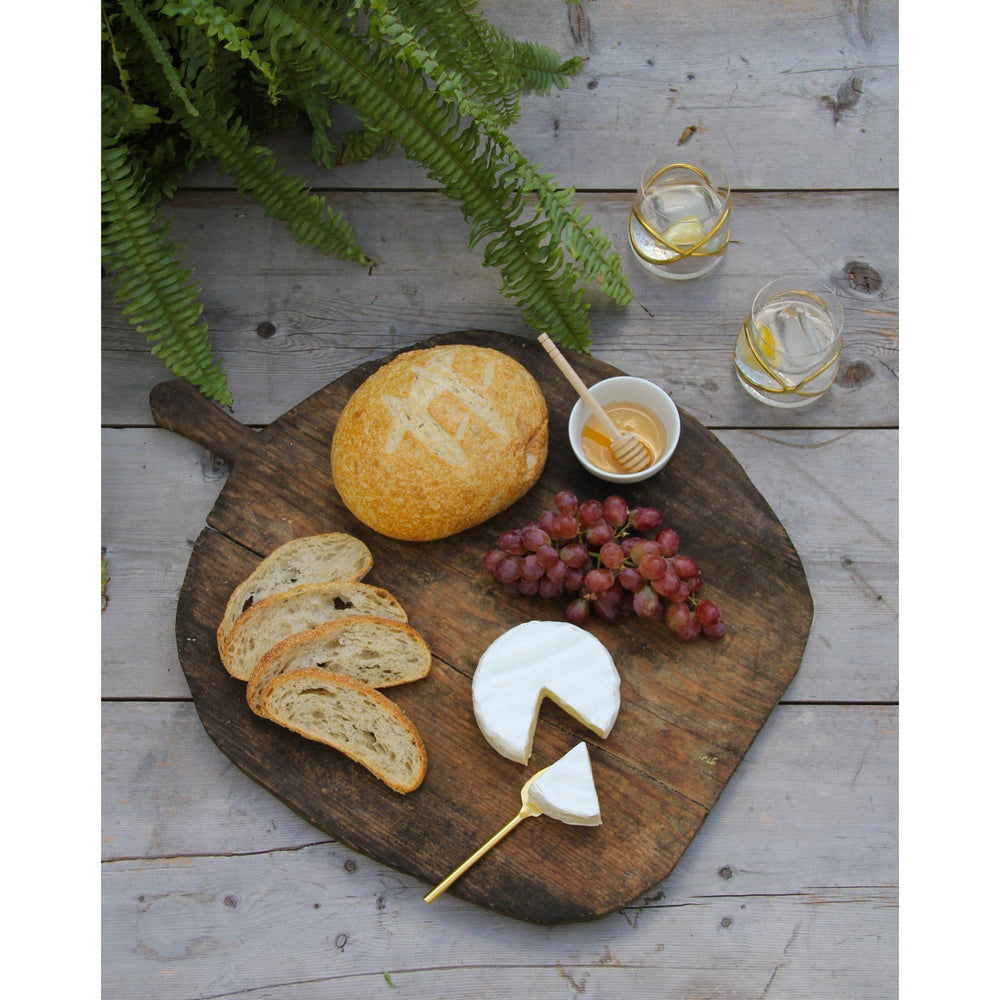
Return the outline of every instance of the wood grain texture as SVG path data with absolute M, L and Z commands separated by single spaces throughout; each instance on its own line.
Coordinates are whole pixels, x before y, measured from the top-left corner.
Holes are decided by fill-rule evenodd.
M 825 426 L 884 427 L 898 423 L 898 198 L 886 192 L 797 192 L 783 195 L 753 192 L 734 195 L 733 242 L 719 268 L 706 281 L 665 282 L 643 272 L 629 252 L 625 227 L 631 195 L 585 193 L 581 204 L 613 242 L 636 299 L 622 308 L 594 289 L 588 291 L 595 358 L 655 381 L 698 421 L 709 427 Z M 421 339 L 461 328 L 495 329 L 534 339 L 513 302 L 500 294 L 500 273 L 483 265 L 479 251 L 468 252 L 468 227 L 456 205 L 434 192 L 348 192 L 337 202 L 378 264 L 370 270 L 297 244 L 280 223 L 269 219 L 248 199 L 229 192 L 180 192 L 164 212 L 202 287 L 211 337 L 234 394 L 234 414 L 244 425 L 268 424 L 297 403 L 360 364 Z M 845 309 L 845 348 L 838 383 L 818 404 L 792 414 L 760 405 L 742 390 L 733 370 L 732 353 L 737 331 L 757 289 L 783 274 L 823 277 L 835 290 Z M 148 392 L 165 375 L 162 365 L 124 321 L 105 281 L 103 408 L 106 423 L 148 424 Z
M 104 932 L 109 948 L 104 997 L 130 1000 L 139 981 L 163 1000 L 246 992 L 259 997 L 346 998 L 388 995 L 383 969 L 404 997 L 463 997 L 477 986 L 489 997 L 574 995 L 561 970 L 596 997 L 649 996 L 760 997 L 772 973 L 781 996 L 803 981 L 808 996 L 893 997 L 896 906 L 894 782 L 898 717 L 894 708 L 782 705 L 776 709 L 671 877 L 623 909 L 594 922 L 546 927 L 528 926 L 444 896 L 429 909 L 421 900 L 426 884 L 369 859 L 305 824 L 222 756 L 203 731 L 191 704 L 108 704 L 104 709 L 106 807 Z M 852 833 L 862 819 L 868 832 L 864 843 Z M 184 820 L 189 809 L 202 817 L 197 827 Z
M 531 770 L 499 761 L 481 738 L 472 715 L 469 682 L 478 656 L 495 636 L 530 617 L 562 618 L 562 605 L 509 598 L 478 566 L 505 523 L 526 524 L 562 487 L 603 498 L 608 488 L 581 471 L 565 441 L 565 425 L 576 395 L 537 344 L 496 333 L 461 331 L 417 346 L 466 341 L 511 353 L 545 386 L 553 445 L 539 484 L 503 515 L 452 538 L 422 544 L 403 544 L 368 531 L 344 509 L 329 480 L 329 443 L 338 413 L 357 386 L 383 362 L 379 358 L 334 382 L 255 435 L 209 404 L 184 383 L 161 383 L 151 397 L 156 422 L 209 444 L 214 435 L 235 466 L 195 547 L 179 599 L 176 630 L 179 657 L 205 728 L 227 755 L 317 826 L 389 864 L 435 882 L 516 812 L 516 792 L 530 771 L 551 762 L 587 732 L 549 705 L 542 711 Z M 681 442 L 665 472 L 627 492 L 629 503 L 661 506 L 701 568 L 731 627 L 724 643 L 673 644 L 663 625 L 634 618 L 595 630 L 622 672 L 622 712 L 608 740 L 591 744 L 605 824 L 594 832 L 543 823 L 494 850 L 451 889 L 458 895 L 502 912 L 543 923 L 600 915 L 627 903 L 669 873 L 797 670 L 812 618 L 812 600 L 797 554 L 774 514 L 717 438 L 684 414 Z M 376 564 L 366 580 L 393 592 L 436 655 L 430 678 L 395 690 L 392 695 L 421 731 L 429 752 L 428 777 L 418 791 L 402 798 L 383 788 L 355 765 L 260 719 L 247 717 L 244 686 L 223 673 L 212 641 L 228 595 L 265 554 L 289 538 L 328 530 L 352 530 L 371 547 Z M 573 362 L 588 384 L 618 371 L 580 355 Z M 441 844 L 470 846 L 458 857 L 441 858 Z M 779 632 L 770 623 L 779 610 L 784 624 Z
M 897 804 L 892 793 L 898 736 L 898 709 L 894 706 L 778 704 L 669 879 L 630 903 L 641 909 L 666 900 L 675 901 L 710 894 L 797 894 L 805 887 L 896 886 Z M 352 895 L 375 895 L 383 878 L 397 879 L 421 897 L 428 887 L 421 880 L 395 872 L 342 844 L 297 815 L 221 753 L 203 728 L 192 700 L 180 701 L 106 701 L 102 709 L 102 779 L 105 790 L 102 859 L 117 863 L 185 856 L 264 855 L 327 844 L 333 850 L 329 877 Z M 440 911 L 453 921 L 479 910 L 442 897 Z M 863 820 L 868 834 L 863 841 L 850 833 Z M 812 845 L 808 853 L 798 849 L 802 841 Z M 527 938 L 537 929 L 522 924 Z
M 686 153 L 710 152 L 727 165 L 736 188 L 765 189 L 825 188 L 872 189 L 895 187 L 898 170 L 898 5 L 858 0 L 801 0 L 763 5 L 727 0 L 700 0 L 696 3 L 620 2 L 538 3 L 533 0 L 485 0 L 479 5 L 488 18 L 517 37 L 543 42 L 565 57 L 582 56 L 586 65 L 564 90 L 523 98 L 521 117 L 509 134 L 525 155 L 564 185 L 587 189 L 633 189 L 646 164 L 662 149 L 681 147 Z M 370 162 L 324 170 L 313 164 L 304 137 L 291 131 L 273 141 L 285 163 L 321 187 L 335 189 L 392 187 L 414 189 L 432 187 L 423 169 L 394 150 L 373 175 Z M 232 186 L 208 166 L 195 176 L 195 186 Z M 338 115 L 334 135 L 342 134 L 354 126 L 353 114 Z

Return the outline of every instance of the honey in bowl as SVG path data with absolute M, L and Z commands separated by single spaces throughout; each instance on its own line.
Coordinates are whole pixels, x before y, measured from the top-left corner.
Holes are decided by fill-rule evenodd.
M 655 462 L 667 446 L 667 436 L 665 426 L 649 408 L 635 402 L 617 402 L 603 405 L 605 410 L 622 433 L 632 432 L 650 452 L 651 462 Z M 581 433 L 581 448 L 587 460 L 605 472 L 622 473 L 627 471 L 615 458 L 611 451 L 611 441 L 602 423 L 592 414 L 585 423 Z

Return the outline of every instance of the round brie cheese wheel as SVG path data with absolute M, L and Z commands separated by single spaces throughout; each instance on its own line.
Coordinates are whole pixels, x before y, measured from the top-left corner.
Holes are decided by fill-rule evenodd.
M 531 782 L 528 789 L 528 800 L 544 814 L 571 825 L 597 826 L 602 823 L 596 788 L 594 782 L 588 749 L 585 743 L 581 742 L 553 764 L 539 772 Z
M 617 717 L 620 706 L 620 677 L 609 652 L 595 636 L 568 622 L 528 621 L 500 635 L 482 654 L 472 679 L 472 698 L 476 720 L 485 738 L 501 755 L 525 765 L 529 759 L 541 701 L 548 696 L 565 711 L 602 738 L 608 735 Z

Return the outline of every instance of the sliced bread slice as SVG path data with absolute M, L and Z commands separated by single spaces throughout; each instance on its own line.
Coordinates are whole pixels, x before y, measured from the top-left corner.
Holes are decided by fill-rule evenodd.
M 238 618 L 220 655 L 228 672 L 241 680 L 247 680 L 261 658 L 272 646 L 294 634 L 314 628 L 328 621 L 350 616 L 369 615 L 407 622 L 406 613 L 393 596 L 386 590 L 358 582 L 330 581 L 321 583 L 298 585 L 254 603 Z
M 359 539 L 349 534 L 336 532 L 303 537 L 291 540 L 272 551 L 245 580 L 236 587 L 228 601 L 217 635 L 220 653 L 225 647 L 232 629 L 241 614 L 256 602 L 297 585 L 334 580 L 360 581 L 373 566 L 373 557 L 367 546 Z
M 280 674 L 267 684 L 262 694 L 262 701 L 267 717 L 302 736 L 331 746 L 360 764 L 395 791 L 404 794 L 414 790 L 421 784 L 426 773 L 427 758 L 424 744 L 415 726 L 397 705 L 375 689 L 354 678 L 318 669 L 305 669 Z
M 294 670 L 316 668 L 353 677 L 375 688 L 381 689 L 421 679 L 430 674 L 431 651 L 421 636 L 405 622 L 370 616 L 350 616 L 327 622 L 308 631 L 297 633 L 279 642 L 265 653 L 251 674 L 247 686 L 247 702 L 257 715 L 265 715 L 261 700 L 263 689 L 275 676 Z

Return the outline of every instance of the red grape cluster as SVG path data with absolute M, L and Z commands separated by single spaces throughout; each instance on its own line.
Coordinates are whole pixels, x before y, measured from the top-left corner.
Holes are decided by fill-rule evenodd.
M 662 514 L 654 507 L 629 507 L 624 498 L 615 494 L 602 501 L 591 499 L 581 503 L 570 490 L 557 493 L 554 509 L 544 511 L 538 519 L 521 528 L 504 531 L 493 548 L 483 556 L 483 567 L 503 584 L 507 593 L 551 599 L 570 596 L 565 619 L 582 627 L 591 614 L 609 623 L 631 612 L 643 618 L 662 618 L 680 641 L 690 642 L 701 636 L 717 641 L 726 634 L 726 625 L 715 602 L 697 597 L 703 582 L 696 560 L 678 552 L 679 536 L 674 528 L 662 528 Z

